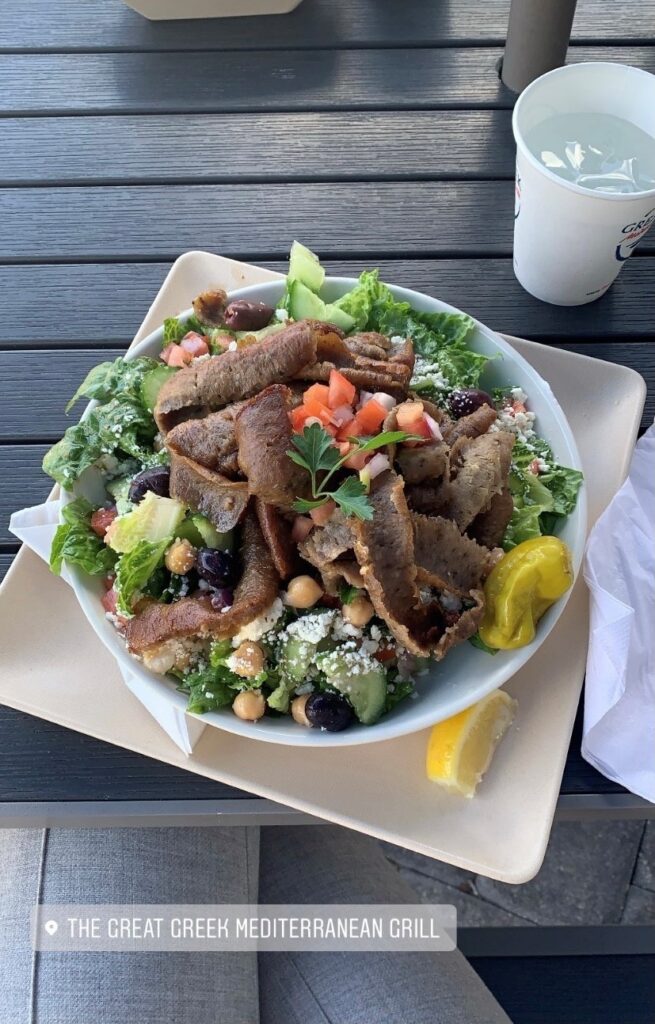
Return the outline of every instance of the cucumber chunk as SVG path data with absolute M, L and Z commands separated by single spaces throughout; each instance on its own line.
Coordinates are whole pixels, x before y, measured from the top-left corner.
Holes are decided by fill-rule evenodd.
M 133 503 L 129 499 L 129 492 L 132 481 L 132 476 L 126 476 L 124 477 L 119 477 L 107 482 L 105 486 L 108 493 L 113 499 L 118 513 L 120 515 L 128 511 L 133 507 Z
M 359 721 L 367 725 L 373 724 L 382 714 L 386 701 L 387 683 L 385 670 L 381 665 L 363 673 L 355 674 L 340 658 L 338 653 L 332 653 L 324 663 L 324 670 L 329 666 L 329 672 L 326 672 L 328 683 L 345 696 L 352 706 Z
M 231 552 L 234 548 L 234 531 L 220 533 L 207 518 L 200 513 L 196 513 L 183 520 L 179 525 L 176 536 L 187 540 L 196 547 L 206 547 Z
M 154 410 L 160 389 L 169 377 L 176 372 L 176 368 L 162 364 L 155 367 L 144 376 L 140 389 L 141 399 L 145 407 L 151 412 Z
M 291 281 L 289 285 L 289 298 L 288 311 L 295 320 L 312 319 L 333 324 L 346 332 L 354 326 L 355 322 L 354 318 L 334 304 L 326 304 L 320 297 L 316 295 L 300 281 Z
M 290 253 L 288 277 L 289 282 L 296 281 L 300 282 L 313 292 L 318 293 L 323 284 L 325 276 L 325 271 L 321 265 L 316 254 L 294 239 Z

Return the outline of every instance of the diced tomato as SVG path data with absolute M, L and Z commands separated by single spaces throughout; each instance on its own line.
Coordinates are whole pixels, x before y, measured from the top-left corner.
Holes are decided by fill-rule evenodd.
M 356 417 L 364 432 L 371 435 L 377 433 L 387 415 L 386 409 L 378 402 L 374 399 L 370 399 L 358 412 Z
M 329 382 L 329 391 L 328 404 L 331 409 L 336 409 L 343 405 L 353 405 L 356 397 L 356 388 L 346 377 L 334 368 L 330 373 Z
M 288 413 L 292 427 L 295 432 L 302 432 L 306 421 L 309 417 L 311 415 L 304 406 L 300 406 L 292 410 L 289 414 Z
M 423 402 L 405 402 L 398 406 L 396 412 L 398 430 L 404 430 L 409 432 L 410 426 L 423 416 L 424 410 Z
M 91 529 L 100 537 L 104 537 L 109 526 L 117 516 L 117 511 L 114 506 L 109 508 L 98 508 L 92 515 L 90 521 Z
M 526 406 L 524 402 L 518 401 L 514 401 L 512 404 L 512 409 L 514 414 L 526 412 Z
M 355 426 L 356 422 L 356 418 L 354 417 L 338 429 L 337 435 L 338 441 L 347 441 L 348 438 L 352 436 L 356 436 Z
M 161 355 L 162 359 L 170 366 L 183 367 L 189 365 L 193 358 L 192 354 L 184 349 L 179 345 L 173 343 L 165 348 Z
M 534 458 L 529 465 L 529 470 L 532 474 L 537 475 L 541 472 L 540 467 L 540 458 Z
M 336 504 L 333 500 L 329 499 L 326 503 L 310 511 L 310 515 L 315 525 L 320 526 L 324 526 L 330 519 L 336 508 Z
M 338 441 L 338 439 L 336 443 L 338 448 L 340 456 L 342 457 L 346 455 L 352 450 L 353 446 L 350 442 L 346 441 Z
M 180 347 L 191 354 L 193 359 L 209 353 L 209 347 L 205 338 L 196 332 L 188 332 L 180 343 Z
M 327 425 L 331 423 L 331 411 L 321 402 L 314 398 L 307 399 L 306 395 L 303 408 L 306 409 L 309 416 L 318 418 L 323 425 Z
M 423 439 L 419 441 L 412 440 L 403 442 L 407 447 L 417 447 L 424 443 L 424 441 L 433 440 L 433 436 L 424 415 L 418 419 L 407 423 L 403 429 L 407 432 Z
M 358 451 L 356 451 L 345 461 L 344 466 L 347 468 L 355 470 L 359 472 L 363 469 L 370 457 L 370 453 Z
M 103 579 L 103 585 L 105 588 L 105 590 L 110 590 L 113 586 L 115 579 L 115 574 L 110 574 Z
M 110 589 L 106 591 L 101 600 L 102 605 L 106 612 L 112 614 L 116 614 L 116 609 L 117 595 L 113 585 Z
M 291 533 L 292 541 L 295 543 L 301 543 L 309 534 L 315 525 L 311 518 L 299 515 L 294 520 Z
M 303 403 L 307 406 L 311 401 L 318 402 L 324 406 L 328 406 L 329 390 L 327 385 L 315 383 L 306 390 L 303 397 Z

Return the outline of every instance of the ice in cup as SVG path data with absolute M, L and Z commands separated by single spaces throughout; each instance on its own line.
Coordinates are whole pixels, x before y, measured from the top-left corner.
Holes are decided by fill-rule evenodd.
M 536 298 L 558 305 L 580 305 L 596 300 L 609 288 L 628 258 L 655 221 L 655 76 L 632 67 L 603 61 L 561 67 L 538 78 L 520 94 L 513 113 L 513 129 L 517 147 L 514 243 L 514 271 L 521 285 Z

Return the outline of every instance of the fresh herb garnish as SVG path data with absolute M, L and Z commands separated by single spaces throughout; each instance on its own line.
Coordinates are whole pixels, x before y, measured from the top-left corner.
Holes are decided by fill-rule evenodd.
M 354 447 L 343 457 L 333 445 L 333 438 L 317 423 L 313 423 L 299 434 L 293 436 L 292 440 L 295 450 L 286 451 L 289 458 L 309 473 L 311 480 L 311 500 L 297 499 L 293 504 L 294 510 L 301 513 L 309 512 L 332 500 L 340 507 L 347 516 L 352 515 L 362 520 L 370 520 L 373 516 L 373 509 L 367 497 L 367 488 L 357 476 L 346 477 L 337 487 L 329 487 L 334 475 L 350 457 L 360 452 L 370 452 L 385 446 L 408 440 L 423 440 L 403 431 L 387 431 L 365 440 L 353 437 L 348 439 Z

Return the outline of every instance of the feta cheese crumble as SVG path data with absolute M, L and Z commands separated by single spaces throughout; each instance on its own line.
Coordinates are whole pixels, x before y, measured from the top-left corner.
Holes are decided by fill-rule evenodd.
M 228 351 L 236 351 L 238 347 L 237 342 L 234 340 L 229 343 L 228 347 Z
M 284 610 L 283 602 L 278 596 L 267 610 L 250 622 L 244 625 L 232 639 L 232 646 L 236 648 L 245 640 L 257 641 L 274 627 L 276 623 L 282 615 Z
M 278 308 L 275 312 L 276 319 L 281 322 L 285 322 L 290 319 L 290 315 L 287 309 L 283 308 Z
M 410 383 L 415 386 L 430 385 L 438 390 L 445 390 L 451 388 L 443 374 L 438 364 L 430 361 L 418 355 L 416 356 L 413 375 Z

